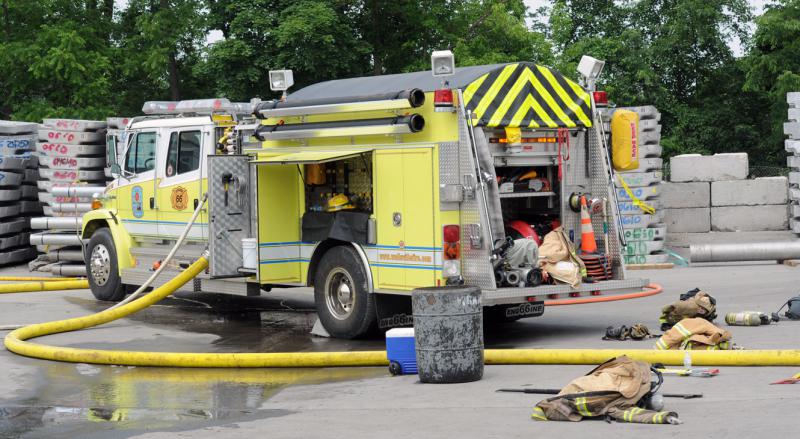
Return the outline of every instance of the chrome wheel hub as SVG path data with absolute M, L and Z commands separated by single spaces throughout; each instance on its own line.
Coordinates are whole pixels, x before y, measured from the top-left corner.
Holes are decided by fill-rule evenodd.
M 326 304 L 329 311 L 332 316 L 340 320 L 344 320 L 350 316 L 352 312 L 355 299 L 353 281 L 349 273 L 345 270 L 341 268 L 335 268 L 327 276 L 325 287 Z
M 110 277 L 111 267 L 111 260 L 109 250 L 102 244 L 97 244 L 92 250 L 89 263 L 89 269 L 96 285 L 101 286 L 105 285 L 108 281 Z

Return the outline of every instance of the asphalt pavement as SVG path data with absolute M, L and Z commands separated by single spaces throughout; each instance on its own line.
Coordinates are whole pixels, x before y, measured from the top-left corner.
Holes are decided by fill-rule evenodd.
M 800 400 L 800 385 L 768 385 L 800 372 L 800 367 L 725 368 L 714 378 L 666 377 L 663 389 L 669 392 L 702 392 L 703 399 L 667 399 L 667 409 L 678 412 L 684 425 L 637 425 L 599 421 L 567 422 L 536 422 L 530 419 L 531 407 L 544 396 L 494 392 L 498 388 L 530 386 L 556 388 L 591 370 L 592 366 L 486 366 L 483 379 L 475 383 L 443 385 L 421 384 L 415 375 L 392 377 L 385 368 L 263 369 L 242 370 L 127 367 L 61 363 L 20 357 L 3 349 L 0 353 L 0 437 L 45 438 L 223 438 L 259 437 L 282 438 L 406 438 L 451 437 L 464 438 L 557 436 L 561 438 L 626 437 L 690 437 L 725 438 L 736 435 L 794 436 Z M 353 341 L 319 338 L 308 334 L 315 320 L 312 292 L 308 289 L 280 290 L 255 298 L 210 294 L 186 294 L 170 298 L 138 314 L 93 329 L 41 338 L 42 343 L 62 346 L 113 349 L 191 352 L 269 352 L 363 350 L 384 349 L 382 338 Z M 775 264 L 727 265 L 629 272 L 629 276 L 645 277 L 664 286 L 663 294 L 634 300 L 588 305 L 548 307 L 544 316 L 486 328 L 486 348 L 652 348 L 654 340 L 617 342 L 600 340 L 608 325 L 643 323 L 657 333 L 660 308 L 696 286 L 717 298 L 718 314 L 747 310 L 773 311 L 790 297 L 800 294 L 800 269 Z M 0 325 L 28 324 L 89 314 L 106 308 L 85 290 L 0 295 Z M 716 323 L 730 330 L 736 343 L 748 349 L 800 349 L 800 321 L 786 321 L 763 327 L 727 327 L 720 319 Z M 23 268 L 5 268 L 0 275 L 28 274 Z

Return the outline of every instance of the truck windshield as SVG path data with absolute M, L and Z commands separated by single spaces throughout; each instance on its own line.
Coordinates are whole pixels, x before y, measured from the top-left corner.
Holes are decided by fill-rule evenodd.
M 138 133 L 131 143 L 126 154 L 125 167 L 126 171 L 136 174 L 152 170 L 155 168 L 155 150 L 156 132 L 145 132 Z

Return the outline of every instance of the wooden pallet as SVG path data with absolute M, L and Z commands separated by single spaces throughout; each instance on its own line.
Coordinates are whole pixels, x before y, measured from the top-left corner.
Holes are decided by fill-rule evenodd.
M 640 270 L 661 269 L 670 269 L 674 268 L 674 263 L 651 263 L 649 264 L 629 264 L 624 267 L 629 270 Z

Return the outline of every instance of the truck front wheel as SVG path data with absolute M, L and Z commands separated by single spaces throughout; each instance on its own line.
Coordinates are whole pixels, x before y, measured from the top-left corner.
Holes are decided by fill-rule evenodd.
M 376 312 L 373 295 L 368 291 L 367 275 L 366 270 L 356 252 L 351 246 L 339 246 L 331 249 L 322 257 L 315 275 L 314 290 L 316 310 L 319 318 L 326 329 L 333 337 L 351 339 L 366 335 L 376 323 Z
M 92 292 L 96 299 L 104 301 L 120 301 L 125 297 L 126 291 L 119 274 L 116 250 L 110 231 L 106 228 L 101 228 L 92 233 L 85 255 L 88 281 Z

